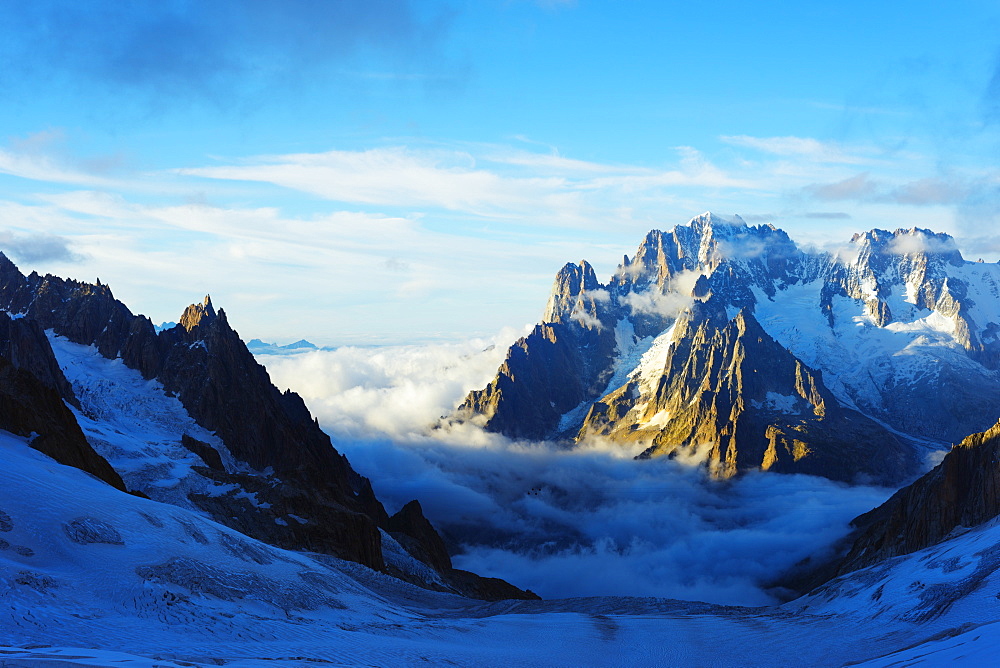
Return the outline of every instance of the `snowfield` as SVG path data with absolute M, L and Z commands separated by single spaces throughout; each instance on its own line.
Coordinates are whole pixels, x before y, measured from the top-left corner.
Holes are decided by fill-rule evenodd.
M 201 458 L 181 444 L 181 435 L 185 434 L 212 445 L 220 454 L 228 471 L 248 470 L 246 466 L 239 467 L 220 439 L 197 424 L 177 398 L 167 395 L 159 381 L 144 379 L 139 371 L 126 367 L 120 359 L 110 360 L 101 356 L 95 347 L 73 343 L 49 330 L 47 336 L 57 360 L 81 405 L 81 410 L 70 407 L 91 446 L 113 466 L 131 490 L 139 490 L 154 499 L 195 510 L 187 495 L 192 492 L 215 495 L 234 490 L 235 485 L 218 485 L 197 474 L 191 467 L 205 465 Z
M 1000 527 L 994 524 L 972 530 L 939 546 L 844 577 L 797 601 L 776 607 L 740 608 L 653 598 L 604 597 L 546 601 L 485 603 L 419 589 L 355 564 L 323 556 L 288 552 L 254 541 L 185 509 L 124 494 L 80 471 L 56 463 L 31 449 L 25 439 L 0 431 L 0 463 L 6 475 L 0 494 L 0 666 L 205 666 L 424 665 L 499 666 L 702 665 L 722 666 L 839 665 L 852 662 L 894 666 L 897 660 L 980 664 L 1000 649 Z

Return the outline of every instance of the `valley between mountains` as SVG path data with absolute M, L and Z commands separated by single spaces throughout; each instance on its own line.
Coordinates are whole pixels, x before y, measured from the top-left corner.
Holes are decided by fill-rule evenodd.
M 559 269 L 539 324 L 486 341 L 386 348 L 319 349 L 302 340 L 286 347 L 242 338 L 208 296 L 159 328 L 115 298 L 109 286 L 30 272 L 0 255 L 0 663 L 7 665 L 247 666 L 348 665 L 893 665 L 991 662 L 1000 643 L 1000 265 L 966 260 L 950 236 L 919 228 L 859 232 L 834 253 L 801 248 L 777 227 L 707 213 L 665 231 L 652 230 L 605 280 L 586 260 Z

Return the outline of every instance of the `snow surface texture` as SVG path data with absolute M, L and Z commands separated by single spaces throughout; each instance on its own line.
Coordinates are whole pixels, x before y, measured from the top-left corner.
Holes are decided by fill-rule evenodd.
M 884 327 L 875 326 L 862 303 L 841 296 L 833 297 L 834 328 L 830 326 L 819 307 L 822 280 L 787 287 L 772 300 L 761 291 L 755 290 L 757 301 L 755 316 L 768 333 L 810 367 L 823 370 L 823 381 L 842 403 L 877 419 L 884 413 L 882 390 L 888 387 L 918 385 L 922 378 L 938 374 L 942 365 L 955 369 L 970 380 L 982 377 L 985 382 L 996 382 L 996 372 L 990 372 L 970 358 L 956 338 L 954 321 L 936 311 L 918 308 L 907 302 L 905 294 L 896 294 L 889 302 L 895 321 Z M 927 442 L 927 447 L 940 449 L 941 443 Z M 906 434 L 912 440 L 920 440 L 917 434 Z
M 234 491 L 235 485 L 219 485 L 191 470 L 195 466 L 206 466 L 200 457 L 181 445 L 181 436 L 185 434 L 209 444 L 219 452 L 228 471 L 243 470 L 232 457 L 219 438 L 196 423 L 177 398 L 167 395 L 158 381 L 144 379 L 138 371 L 126 367 L 121 360 L 109 360 L 100 355 L 95 347 L 76 344 L 48 331 L 49 340 L 60 366 L 80 402 L 82 411 L 72 408 L 88 440 L 97 452 L 106 458 L 124 480 L 129 489 L 142 491 L 153 499 L 192 509 L 188 494 L 193 492 L 215 496 Z
M 413 498 L 419 499 L 427 516 L 459 553 L 452 558 L 456 566 L 532 589 L 545 598 L 618 594 L 653 595 L 730 604 L 759 605 L 786 600 L 789 594 L 774 582 L 775 575 L 809 557 L 818 558 L 849 531 L 848 521 L 884 501 L 892 490 L 842 485 L 807 476 L 751 475 L 723 484 L 708 480 L 698 468 L 664 458 L 637 462 L 621 445 L 593 442 L 571 450 L 557 444 L 514 442 L 465 424 L 446 431 L 431 426 L 461 400 L 468 388 L 487 383 L 505 351 L 479 342 L 416 347 L 354 348 L 259 358 L 279 386 L 296 388 L 358 472 L 370 477 L 378 496 L 392 513 Z M 649 378 L 661 363 L 670 335 L 629 344 L 630 330 L 619 332 L 621 348 Z
M 841 578 L 806 599 L 777 607 L 739 608 L 652 598 L 607 597 L 546 601 L 485 603 L 419 589 L 350 562 L 276 549 L 243 536 L 187 510 L 124 494 L 77 470 L 57 464 L 28 447 L 25 439 L 0 431 L 0 463 L 6 475 L 0 493 L 0 666 L 193 666 L 436 665 L 485 666 L 714 665 L 721 666 L 840 665 L 895 665 L 899 659 L 984 665 L 1000 648 L 1000 574 L 1000 526 L 984 526 L 937 547 Z

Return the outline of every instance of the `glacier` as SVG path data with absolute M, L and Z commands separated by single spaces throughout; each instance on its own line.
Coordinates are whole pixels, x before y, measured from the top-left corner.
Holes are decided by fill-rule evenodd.
M 534 666 L 667 665 L 772 666 L 897 665 L 901 661 L 981 665 L 1000 650 L 1000 629 L 996 593 L 1000 588 L 1000 525 L 993 521 L 941 544 L 834 580 L 808 596 L 776 607 L 732 607 L 667 599 L 612 596 L 579 599 L 485 603 L 421 589 L 356 564 L 321 555 L 281 550 L 246 537 L 187 509 L 122 494 L 76 469 L 62 466 L 29 448 L 24 437 L 0 432 L 0 461 L 6 480 L 0 491 L 0 566 L 4 588 L 0 601 L 0 661 L 8 665 L 57 666 L 199 666 L 424 665 L 428 664 Z

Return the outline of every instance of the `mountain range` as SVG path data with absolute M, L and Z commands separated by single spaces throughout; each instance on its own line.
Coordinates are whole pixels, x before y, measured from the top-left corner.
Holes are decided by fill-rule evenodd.
M 871 230 L 828 252 L 800 248 L 778 228 L 707 213 L 666 232 L 652 230 L 604 284 L 586 260 L 559 270 L 540 324 L 511 346 L 496 375 L 437 426 L 464 422 L 513 439 L 551 441 L 568 448 L 595 441 L 643 459 L 668 457 L 721 483 L 745 475 L 810 474 L 846 484 L 876 484 L 900 488 L 887 502 L 853 520 L 854 531 L 831 561 L 802 567 L 801 596 L 779 606 L 750 608 L 621 596 L 547 602 L 504 581 L 453 568 L 448 546 L 414 499 L 391 516 L 294 392 L 279 390 L 208 296 L 159 328 L 114 298 L 108 286 L 22 272 L 0 253 L 0 454 L 5 484 L 0 489 L 1 656 L 17 665 L 151 665 L 307 665 L 324 660 L 340 664 L 599 665 L 611 660 L 637 665 L 688 664 L 759 665 L 985 661 L 1000 648 L 997 601 L 1000 571 L 1000 265 L 966 261 L 950 236 L 922 229 Z M 262 355 L 273 346 L 251 341 Z
M 0 390 L 5 403 L 0 428 L 31 439 L 31 445 L 62 463 L 80 467 L 120 489 L 185 508 L 199 510 L 220 523 L 275 546 L 329 554 L 434 587 L 487 598 L 534 597 L 503 582 L 453 569 L 442 543 L 415 501 L 390 518 L 372 491 L 371 484 L 338 453 L 296 393 L 279 391 L 229 324 L 224 309 L 216 311 L 209 297 L 186 308 L 176 326 L 157 332 L 148 318 L 137 316 L 113 296 L 108 286 L 23 273 L 0 253 L 0 351 L 6 351 L 3 371 L 9 379 Z M 415 575 L 403 572 L 384 558 L 384 543 L 402 541 L 428 566 Z
M 607 283 L 601 283 L 590 263 L 568 264 L 558 272 L 541 323 L 510 349 L 494 380 L 486 388 L 472 391 L 452 417 L 513 438 L 554 439 L 580 443 L 593 437 L 642 448 L 642 457 L 665 456 L 702 461 L 714 477 L 726 478 L 748 470 L 809 473 L 844 481 L 898 484 L 913 477 L 928 458 L 969 434 L 990 428 L 1000 417 L 1000 340 L 1000 265 L 964 261 L 950 236 L 917 229 L 861 233 L 836 252 L 804 251 L 772 225 L 749 226 L 738 217 L 727 219 L 708 213 L 668 232 L 650 231 L 631 259 L 627 255 Z

